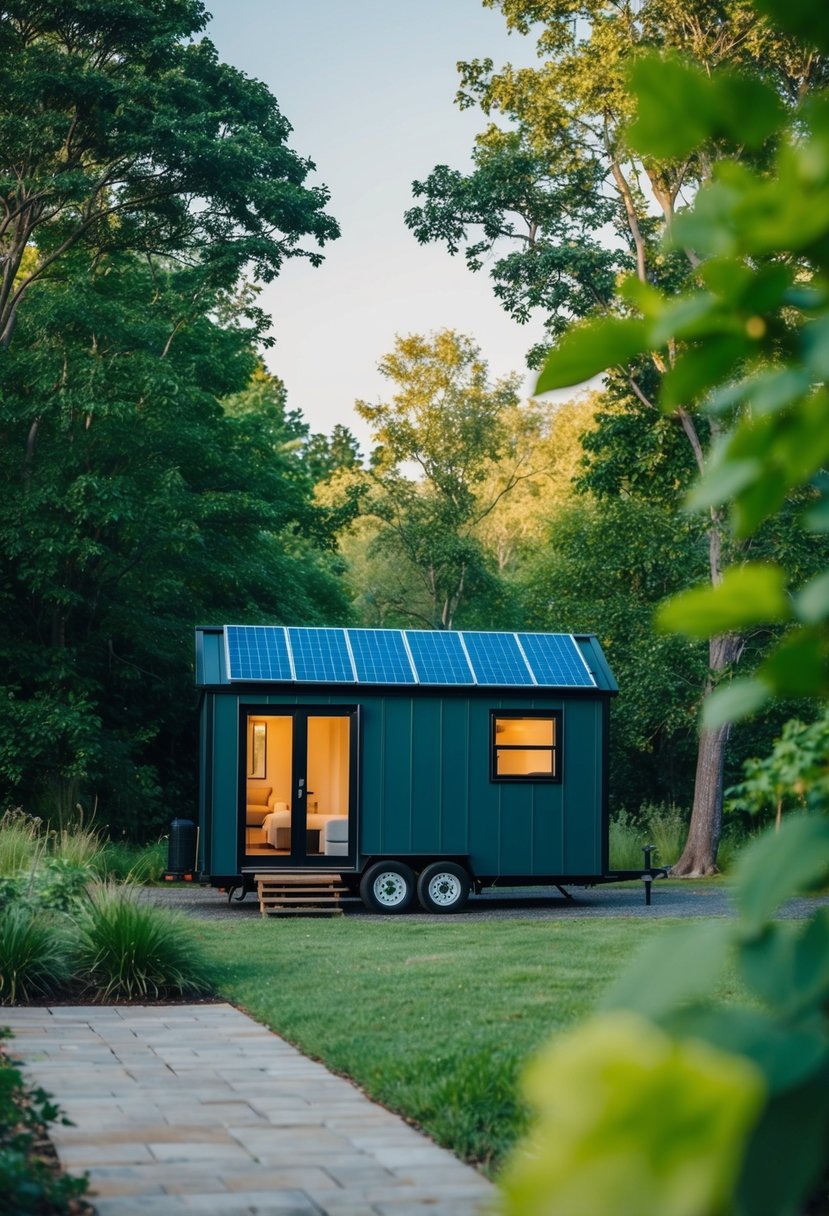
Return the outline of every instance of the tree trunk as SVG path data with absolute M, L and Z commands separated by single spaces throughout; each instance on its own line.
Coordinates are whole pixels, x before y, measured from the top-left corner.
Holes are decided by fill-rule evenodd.
M 722 825 L 723 778 L 726 749 L 730 733 L 730 723 L 713 729 L 703 727 L 700 732 L 695 780 L 694 799 L 687 839 L 681 856 L 670 872 L 673 876 L 696 877 L 718 873 L 716 860 Z M 739 658 L 742 648 L 742 639 L 737 635 L 729 634 L 712 638 L 709 643 L 709 662 L 710 674 L 706 689 L 706 696 L 713 690 L 717 676 L 721 674 Z
M 730 723 L 712 730 L 703 728 L 700 733 L 695 782 L 694 800 L 688 834 L 682 855 L 671 871 L 673 876 L 696 877 L 717 873 L 716 859 L 722 824 L 723 773 L 726 747 L 730 731 Z

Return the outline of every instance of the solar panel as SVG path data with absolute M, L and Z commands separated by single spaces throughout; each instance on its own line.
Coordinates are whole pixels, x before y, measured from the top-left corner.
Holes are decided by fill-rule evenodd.
M 430 685 L 474 685 L 474 678 L 464 651 L 459 634 L 441 631 L 406 631 L 405 636 L 420 684 Z
M 479 685 L 529 686 L 533 684 L 533 679 L 514 634 L 510 633 L 486 633 L 464 632 L 463 637 L 469 657 Z
M 381 629 L 372 630 L 348 629 L 347 634 L 351 649 L 358 681 L 362 683 L 393 684 L 416 684 L 415 678 L 402 635 L 399 630 Z
M 345 630 L 337 628 L 307 628 L 289 627 L 287 632 L 293 659 L 296 680 L 302 682 L 355 682 L 355 676 L 346 641 Z
M 271 626 L 225 626 L 225 632 L 229 680 L 255 680 L 276 681 L 291 680 L 293 677 L 284 628 Z
M 572 636 L 535 633 L 520 633 L 518 637 L 539 685 L 558 687 L 589 687 L 596 685 Z

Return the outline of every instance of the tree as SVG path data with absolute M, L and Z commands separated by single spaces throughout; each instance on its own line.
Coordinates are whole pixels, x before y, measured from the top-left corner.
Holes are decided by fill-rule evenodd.
M 516 574 L 546 533 L 550 512 L 573 495 L 572 482 L 580 468 L 584 455 L 582 436 L 593 424 L 595 401 L 591 393 L 565 403 L 530 401 L 504 412 L 503 421 L 507 437 L 504 456 L 492 464 L 476 495 L 482 503 L 494 501 L 494 507 L 481 521 L 476 533 L 496 561 L 499 574 L 509 578 Z M 513 475 L 516 462 L 527 469 L 527 473 L 506 494 L 502 494 Z
M 540 309 L 552 339 L 561 336 L 573 320 L 591 314 L 644 308 L 655 289 L 671 295 L 693 280 L 702 256 L 693 244 L 660 246 L 660 237 L 675 228 L 678 212 L 710 176 L 725 150 L 761 167 L 771 155 L 770 131 L 784 103 L 790 105 L 827 80 L 827 61 L 808 47 L 774 29 L 743 0 L 712 7 L 704 0 L 607 5 L 598 0 L 496 0 L 512 30 L 537 32 L 542 68 L 494 72 L 491 60 L 461 64 L 460 104 L 503 115 L 511 124 L 507 132 L 492 124 L 477 140 L 473 172 L 466 177 L 441 166 L 413 191 L 427 201 L 407 213 L 406 220 L 420 241 L 443 240 L 453 253 L 462 247 L 473 270 L 491 253 L 496 295 L 519 321 Z M 669 490 L 677 506 L 694 473 L 704 473 L 721 426 L 716 416 L 700 416 L 694 386 L 675 371 L 675 346 L 645 352 L 640 343 L 618 339 L 630 330 L 603 329 L 602 369 L 615 368 L 616 410 L 600 419 L 591 441 L 592 467 L 586 480 L 595 493 L 607 493 L 624 461 L 628 483 L 637 482 L 646 499 Z M 746 107 L 724 83 L 717 100 L 718 116 L 705 141 L 686 140 L 680 153 L 655 143 L 646 155 L 639 154 L 624 136 L 634 108 L 624 71 L 649 48 L 690 54 L 709 73 L 725 62 L 744 69 L 755 100 Z M 700 875 L 714 870 L 722 816 L 723 771 L 730 726 L 726 723 L 700 729 L 696 782 L 688 844 L 674 872 Z M 741 658 L 746 640 L 737 631 L 710 638 L 706 694 Z M 722 511 L 712 505 L 707 524 L 708 564 L 712 586 L 720 582 L 730 540 Z M 747 353 L 750 337 L 732 334 L 707 350 L 721 372 Z M 655 481 L 638 474 L 639 459 L 659 453 L 662 476 Z M 617 279 L 627 270 L 633 273 L 624 301 L 616 296 Z M 556 382 L 571 384 L 583 377 L 581 364 Z M 672 410 L 661 414 L 657 402 L 663 381 L 662 399 Z M 554 386 L 550 377 L 540 377 L 539 392 Z M 626 431 L 627 447 L 616 443 L 621 426 Z M 530 353 L 535 364 L 543 357 L 544 347 Z
M 478 346 L 469 338 L 446 329 L 427 338 L 417 335 L 397 339 L 394 350 L 379 363 L 380 372 L 397 387 L 391 401 L 377 403 L 357 402 L 356 411 L 373 426 L 377 446 L 366 481 L 367 490 L 363 510 L 381 522 L 374 546 L 403 562 L 419 584 L 425 599 L 421 610 L 414 604 L 400 604 L 400 610 L 432 628 L 451 628 L 460 605 L 477 590 L 491 588 L 492 576 L 476 529 L 495 506 L 530 469 L 527 453 L 520 453 L 506 479 L 487 502 L 481 502 L 477 494 L 494 462 L 502 456 L 506 447 L 505 412 L 517 406 L 517 378 L 512 376 L 492 384 Z M 406 466 L 418 468 L 419 479 L 406 475 Z
M 8 0 L 0 9 L 0 302 L 0 347 L 9 343 L 19 307 L 35 283 L 58 272 L 68 250 L 84 248 L 90 260 L 117 249 L 173 256 L 199 268 L 207 281 L 231 288 L 243 266 L 268 281 L 288 257 L 303 256 L 317 263 L 319 253 L 300 244 L 307 236 L 320 245 L 338 235 L 337 224 L 323 211 L 328 191 L 303 184 L 313 165 L 286 146 L 291 129 L 265 85 L 220 62 L 208 39 L 196 39 L 209 18 L 200 0 L 139 0 L 126 6 L 119 0 L 60 0 L 47 4 Z
M 322 433 L 311 434 L 304 444 L 304 461 L 310 475 L 315 482 L 327 480 L 334 474 L 343 470 L 353 470 L 361 467 L 362 459 L 358 441 L 349 428 L 337 422 L 333 428 L 329 437 Z
M 803 809 L 810 805 L 818 809 L 829 802 L 829 710 L 825 710 L 816 721 L 806 724 L 796 719 L 789 720 L 776 740 L 771 753 L 764 757 L 751 757 L 744 762 L 744 781 L 726 791 L 728 798 L 727 809 L 757 815 L 771 810 L 775 817 L 775 830 L 780 831 L 784 809 Z
M 0 786 L 4 798 L 68 812 L 80 801 L 88 810 L 98 798 L 110 824 L 139 836 L 165 823 L 171 806 L 186 808 L 194 802 L 195 724 L 191 709 L 192 626 L 204 619 L 325 621 L 347 615 L 325 513 L 315 508 L 281 386 L 261 372 L 245 304 L 217 289 L 206 293 L 197 273 L 123 253 L 99 257 L 91 274 L 80 251 L 65 254 L 61 279 L 34 284 L 12 344 L 0 363 L 0 473 L 6 492 L 0 504 L 0 655 L 5 675 L 0 714 Z

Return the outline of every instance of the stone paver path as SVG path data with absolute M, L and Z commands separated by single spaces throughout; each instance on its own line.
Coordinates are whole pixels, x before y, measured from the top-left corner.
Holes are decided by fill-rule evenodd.
M 203 1213 L 207 1216 L 412 1216 L 471 1216 L 482 1211 L 494 1193 L 491 1185 L 476 1172 L 381 1107 L 228 1004 L 171 1006 L 12 1008 L 0 1011 L 0 1020 L 15 1032 L 10 1052 L 23 1063 L 27 1077 L 51 1092 L 75 1126 L 54 1128 L 52 1136 L 63 1165 L 69 1172 L 89 1173 L 98 1216 L 175 1216 L 179 1213 Z

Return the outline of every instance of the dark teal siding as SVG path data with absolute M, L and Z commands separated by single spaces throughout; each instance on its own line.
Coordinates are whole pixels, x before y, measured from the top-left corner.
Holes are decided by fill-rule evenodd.
M 447 699 L 440 701 L 440 794 L 441 814 L 439 839 L 441 849 L 445 855 L 463 855 L 469 851 L 470 818 L 469 760 L 470 752 L 469 699 Z

